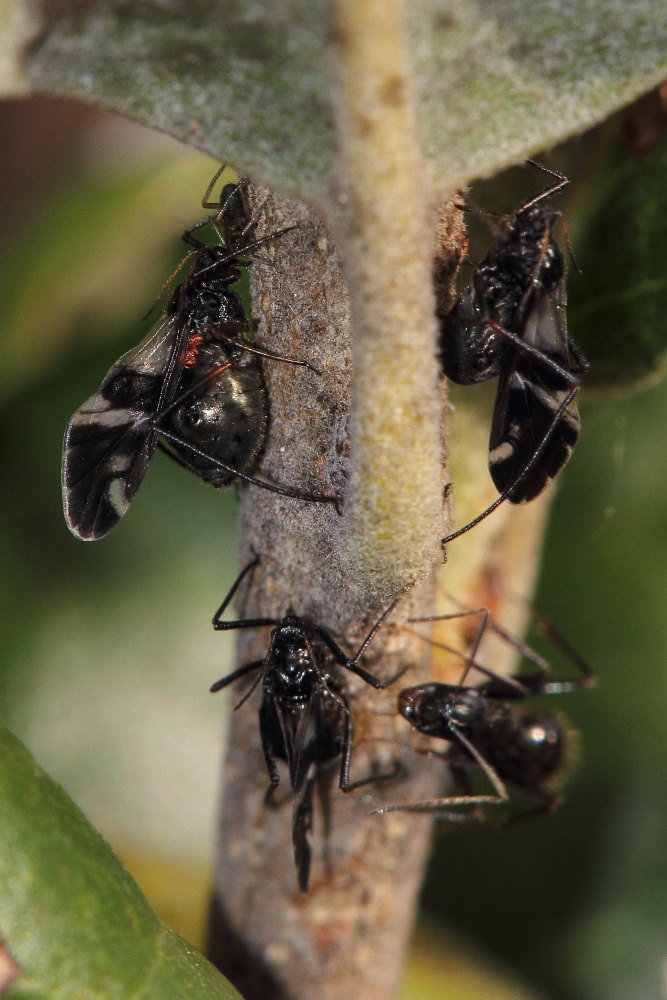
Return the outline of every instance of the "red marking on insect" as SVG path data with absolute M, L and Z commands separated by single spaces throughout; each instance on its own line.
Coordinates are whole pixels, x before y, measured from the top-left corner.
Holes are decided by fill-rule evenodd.
M 183 351 L 181 362 L 183 367 L 191 367 L 196 363 L 197 359 L 198 350 L 204 340 L 203 334 L 199 332 L 195 332 L 190 337 Z

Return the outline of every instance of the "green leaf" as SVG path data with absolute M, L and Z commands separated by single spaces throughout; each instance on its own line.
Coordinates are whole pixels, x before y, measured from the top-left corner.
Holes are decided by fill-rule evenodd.
M 121 1000 L 125 998 L 197 1000 L 240 1000 L 239 995 L 198 951 L 157 919 L 138 887 L 109 846 L 56 782 L 42 771 L 24 747 L 4 727 L 0 731 L 0 827 L 3 832 L 3 848 L 0 854 L 0 930 L 6 949 L 20 969 L 20 977 L 6 995 L 34 1000 L 84 997 L 88 1000 Z
M 577 260 L 583 273 L 582 279 L 570 283 L 571 292 L 568 311 L 571 332 L 591 362 L 591 370 L 585 380 L 585 386 L 624 389 L 639 385 L 650 385 L 664 375 L 667 341 L 667 227 L 667 194 L 664 186 L 667 173 L 667 135 L 642 159 L 627 153 L 608 170 L 593 210 L 576 241 Z
M 313 197 L 328 191 L 336 145 L 330 72 L 337 53 L 329 27 L 329 7 L 321 0 L 275 0 L 255 3 L 165 0 L 102 0 L 90 5 L 52 5 L 50 17 L 25 66 L 29 87 L 108 107 L 232 162 L 237 168 L 284 191 Z M 409 7 L 422 141 L 441 186 L 450 189 L 475 176 L 489 176 L 532 151 L 563 140 L 595 124 L 667 76 L 667 7 L 664 0 L 582 0 L 568 5 L 547 0 L 489 0 L 482 4 L 425 0 Z

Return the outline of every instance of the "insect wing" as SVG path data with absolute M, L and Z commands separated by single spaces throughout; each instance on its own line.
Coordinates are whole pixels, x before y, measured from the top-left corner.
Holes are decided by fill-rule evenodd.
M 265 741 L 269 744 L 271 752 L 287 762 L 292 796 L 292 839 L 298 884 L 301 891 L 307 891 L 311 861 L 311 851 L 308 836 L 312 828 L 312 807 L 313 793 L 316 780 L 321 716 L 320 698 L 316 693 L 306 704 L 293 712 L 274 696 L 263 699 L 260 711 L 260 723 Z
M 571 367 L 562 288 L 551 296 L 538 287 L 530 290 L 524 311 L 522 339 L 561 369 L 515 347 L 513 361 L 500 376 L 490 435 L 490 472 L 497 489 L 502 493 L 512 487 L 540 448 L 540 458 L 527 475 L 523 476 L 507 498 L 514 503 L 527 502 L 537 496 L 567 462 L 580 433 L 580 421 L 576 404 L 572 401 L 559 416 L 558 410 L 577 382 L 569 376 Z
M 293 803 L 292 826 L 292 839 L 297 879 L 300 891 L 306 892 L 308 888 L 312 852 L 309 841 L 309 835 L 312 830 L 313 796 L 316 776 L 312 775 L 308 780 L 298 796 L 295 794 Z
M 307 782 L 313 778 L 317 763 L 322 756 L 320 742 L 325 736 L 323 728 L 324 722 L 322 714 L 322 696 L 316 691 L 311 697 L 307 706 L 300 712 L 294 735 L 289 761 L 291 784 L 295 795 L 301 792 Z
M 312 829 L 313 794 L 317 776 L 317 763 L 320 757 L 320 740 L 323 736 L 322 697 L 315 691 L 304 710 L 300 711 L 294 734 L 293 744 L 288 760 L 293 797 L 292 824 L 292 837 L 297 880 L 301 891 L 307 892 L 311 860 L 311 849 L 308 836 Z
M 178 314 L 167 318 L 136 348 L 125 354 L 110 370 L 97 391 L 75 411 L 66 430 L 63 453 L 62 476 L 63 503 L 66 522 L 73 533 L 82 540 L 96 540 L 107 534 L 123 516 L 141 484 L 156 445 L 157 433 L 153 421 L 173 396 L 181 368 L 178 360 L 186 333 Z

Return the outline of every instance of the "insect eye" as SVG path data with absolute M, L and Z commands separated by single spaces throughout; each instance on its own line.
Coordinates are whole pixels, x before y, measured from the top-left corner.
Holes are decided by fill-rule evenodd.
M 448 707 L 448 718 L 450 722 L 460 726 L 468 726 L 473 725 L 480 713 L 481 706 L 479 693 L 473 690 L 461 693 Z
M 480 372 L 484 371 L 492 365 L 495 359 L 495 350 L 489 345 L 487 345 L 474 354 L 474 364 L 476 369 Z
M 220 297 L 215 293 L 209 290 L 205 290 L 200 293 L 199 300 L 204 312 L 212 314 L 218 310 L 220 305 Z

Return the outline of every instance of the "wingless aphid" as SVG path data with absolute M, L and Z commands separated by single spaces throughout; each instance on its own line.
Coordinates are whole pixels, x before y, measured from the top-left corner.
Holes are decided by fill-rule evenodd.
M 376 633 L 397 602 L 390 605 L 374 625 L 354 655 L 349 658 L 326 628 L 291 614 L 279 619 L 267 617 L 223 622 L 221 618 L 245 576 L 259 564 L 257 557 L 243 570 L 213 618 L 215 630 L 224 630 L 273 626 L 268 648 L 264 658 L 243 665 L 211 686 L 214 693 L 256 670 L 257 678 L 236 707 L 240 707 L 261 682 L 262 699 L 259 711 L 261 742 L 270 781 L 267 797 L 278 787 L 280 779 L 276 760 L 286 761 L 292 795 L 292 837 L 298 884 L 301 891 L 307 892 L 311 860 L 311 851 L 308 835 L 312 827 L 312 803 L 314 790 L 323 769 L 340 757 L 339 786 L 345 792 L 371 782 L 394 776 L 395 772 L 350 782 L 350 767 L 352 743 L 352 721 L 343 686 L 330 670 L 334 665 L 353 673 L 378 690 L 389 686 L 396 678 L 383 682 L 362 667 L 359 662 Z
M 124 514 L 140 486 L 157 446 L 214 487 L 228 486 L 237 477 L 274 492 L 306 501 L 337 502 L 336 496 L 304 492 L 258 480 L 249 474 L 263 449 L 268 419 L 268 399 L 259 357 L 310 367 L 306 362 L 278 356 L 247 342 L 250 325 L 240 297 L 233 287 L 250 262 L 243 258 L 257 247 L 290 231 L 285 230 L 255 240 L 241 184 L 224 185 L 219 203 L 207 201 L 222 168 L 213 179 L 202 203 L 205 208 L 215 208 L 217 213 L 185 231 L 182 239 L 192 247 L 186 276 L 173 291 L 164 318 L 139 346 L 124 355 L 110 370 L 98 390 L 74 412 L 65 434 L 62 475 L 63 501 L 66 521 L 73 533 L 83 540 L 96 540 L 107 534 Z M 220 245 L 209 246 L 193 236 L 195 230 L 210 224 L 220 238 Z
M 426 683 L 405 689 L 398 695 L 398 711 L 419 733 L 448 742 L 447 750 L 438 755 L 449 767 L 459 794 L 419 802 L 389 805 L 373 811 L 377 813 L 400 811 L 431 813 L 446 820 L 458 821 L 481 816 L 480 806 L 499 806 L 509 801 L 506 782 L 536 798 L 538 805 L 510 814 L 506 822 L 554 811 L 562 801 L 551 787 L 567 761 L 568 733 L 560 718 L 542 710 L 516 710 L 510 703 L 533 697 L 565 693 L 593 686 L 595 678 L 587 665 L 570 645 L 552 629 L 552 636 L 579 670 L 579 676 L 562 680 L 549 680 L 549 664 L 533 650 L 494 624 L 489 626 L 504 639 L 514 645 L 538 666 L 535 672 L 505 677 L 478 663 L 475 658 L 480 642 L 489 624 L 487 609 L 476 609 L 462 614 L 482 613 L 481 625 L 469 655 L 459 684 Z M 474 794 L 469 779 L 470 772 L 484 773 L 493 790 L 493 794 Z M 473 667 L 489 678 L 479 686 L 465 686 L 466 679 Z
M 545 208 L 541 203 L 570 183 L 565 176 L 530 160 L 526 161 L 556 178 L 556 183 L 528 201 L 501 222 L 492 248 L 474 271 L 472 280 L 441 323 L 440 352 L 443 370 L 449 379 L 466 386 L 499 377 L 490 435 L 490 473 L 501 495 L 489 508 L 465 526 L 443 540 L 443 545 L 470 529 L 506 500 L 516 504 L 535 499 L 566 464 L 580 433 L 580 420 L 575 400 L 580 383 L 575 373 L 588 371 L 588 363 L 568 333 L 565 312 L 565 266 L 562 252 L 552 235 L 555 224 L 561 220 L 561 212 Z

